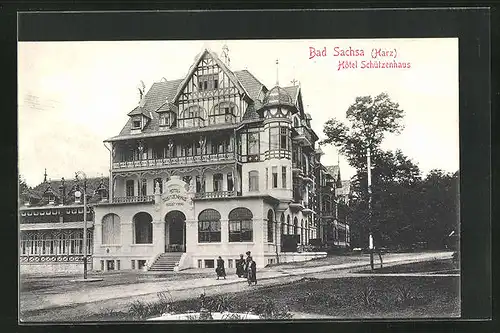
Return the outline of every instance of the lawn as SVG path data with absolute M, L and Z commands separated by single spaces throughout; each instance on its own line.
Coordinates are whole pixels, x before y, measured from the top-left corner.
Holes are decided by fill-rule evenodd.
M 453 263 L 451 259 L 443 259 L 441 260 L 435 260 L 415 263 L 398 265 L 387 267 L 379 268 L 377 261 L 375 265 L 376 269 L 374 271 L 368 270 L 361 271 L 358 273 L 374 273 L 378 274 L 383 273 L 430 273 L 434 272 L 445 273 L 459 273 L 459 269 L 458 269 L 456 264 Z
M 252 311 L 259 314 L 267 314 L 268 318 L 285 319 L 290 312 L 310 313 L 343 319 L 380 318 L 445 318 L 460 316 L 459 277 L 385 277 L 377 276 L 375 277 L 353 277 L 329 279 L 310 279 L 306 278 L 289 284 L 260 287 L 247 291 L 207 297 L 206 306 L 212 310 L 225 310 L 239 312 Z M 158 316 L 168 308 L 173 312 L 181 313 L 191 311 L 198 311 L 200 307 L 200 299 L 191 299 L 174 302 L 168 302 L 168 295 L 162 295 L 163 301 L 148 303 L 132 302 L 130 312 L 115 312 L 111 309 L 92 315 L 83 320 L 100 321 L 111 320 L 115 321 L 130 320 Z

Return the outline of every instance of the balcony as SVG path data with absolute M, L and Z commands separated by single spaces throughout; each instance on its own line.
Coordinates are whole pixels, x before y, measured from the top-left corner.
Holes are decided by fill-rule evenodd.
M 149 203 L 154 202 L 154 195 L 148 195 L 146 196 L 134 196 L 118 197 L 114 197 L 113 199 L 113 203 Z
M 241 194 L 240 192 L 234 191 L 216 191 L 212 192 L 200 192 L 195 194 L 195 199 L 209 199 L 226 198 L 240 196 Z
M 226 152 L 224 153 L 208 154 L 202 155 L 188 156 L 172 157 L 156 159 L 146 159 L 133 161 L 117 162 L 113 162 L 113 169 L 145 168 L 150 167 L 162 167 L 182 165 L 189 165 L 201 163 L 205 163 L 225 161 L 230 161 L 235 159 L 235 154 L 232 152 Z
M 300 143 L 301 145 L 306 146 L 311 146 L 314 142 L 311 134 L 307 128 L 303 126 L 302 126 L 294 128 L 296 129 L 297 135 L 293 139 Z

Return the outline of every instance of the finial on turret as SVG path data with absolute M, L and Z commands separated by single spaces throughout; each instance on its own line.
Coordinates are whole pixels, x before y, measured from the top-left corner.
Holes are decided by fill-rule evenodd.
M 276 59 L 276 86 L 279 86 L 279 61 L 280 60 Z
M 47 181 L 47 171 L 45 167 L 44 176 L 44 183 L 48 182 Z
M 225 43 L 222 49 L 222 57 L 223 55 L 225 65 L 228 67 L 230 66 L 229 48 L 228 47 Z

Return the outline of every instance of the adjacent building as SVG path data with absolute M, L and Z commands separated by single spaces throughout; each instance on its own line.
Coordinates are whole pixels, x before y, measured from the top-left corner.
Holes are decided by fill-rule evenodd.
M 83 236 L 84 226 L 83 182 L 79 183 L 75 181 L 49 181 L 45 172 L 44 182 L 32 189 L 27 189 L 20 194 L 19 210 L 20 272 L 61 272 L 82 271 L 84 254 Z M 89 203 L 87 207 L 87 252 L 89 260 L 88 268 L 91 269 L 91 257 L 93 250 L 93 227 L 94 213 L 90 204 L 103 200 L 107 200 L 107 179 L 101 178 L 89 178 L 87 182 L 87 199 Z

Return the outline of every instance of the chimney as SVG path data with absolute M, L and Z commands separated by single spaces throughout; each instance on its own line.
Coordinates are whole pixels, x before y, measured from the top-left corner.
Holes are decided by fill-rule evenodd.
M 60 194 L 61 196 L 61 200 L 60 204 L 63 205 L 65 204 L 65 202 L 66 188 L 64 176 L 61 180 L 61 185 L 59 187 Z

